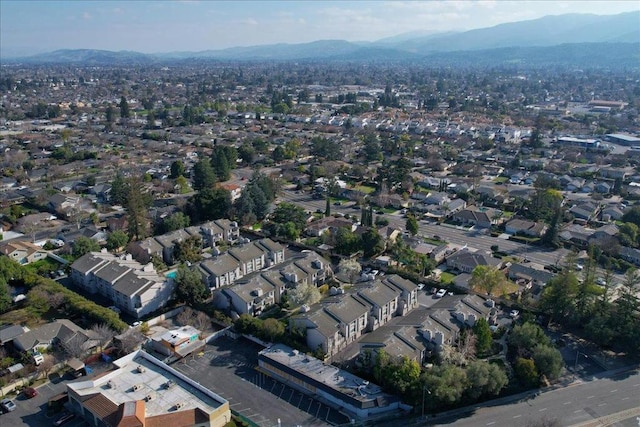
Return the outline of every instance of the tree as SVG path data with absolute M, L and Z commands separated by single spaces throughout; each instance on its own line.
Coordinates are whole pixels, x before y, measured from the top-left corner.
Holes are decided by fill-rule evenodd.
M 465 370 L 459 366 L 451 365 L 439 365 L 428 371 L 423 377 L 425 385 L 430 392 L 432 403 L 436 407 L 440 404 L 450 405 L 459 402 L 467 388 L 468 380 Z
M 273 318 L 265 319 L 261 326 L 261 335 L 266 339 L 271 342 L 273 342 L 279 339 L 283 336 L 285 332 L 285 328 L 284 324 L 277 320 Z
M 75 333 L 63 340 L 58 341 L 60 346 L 68 357 L 69 358 L 80 358 L 87 352 L 86 345 L 87 340 L 79 333 Z
M 170 177 L 171 179 L 175 179 L 181 176 L 185 176 L 185 167 L 184 163 L 180 160 L 173 161 L 170 167 Z
M 130 117 L 130 112 L 128 103 L 125 97 L 126 96 L 122 96 L 120 100 L 119 106 L 120 110 L 120 116 L 122 119 L 126 119 Z
M 8 310 L 11 306 L 12 301 L 10 292 L 9 287 L 7 283 L 4 278 L 0 277 L 0 313 L 3 313 Z
M 549 317 L 549 324 L 553 321 L 562 321 L 570 315 L 574 306 L 574 299 L 578 289 L 579 283 L 578 277 L 572 269 L 563 269 L 560 273 L 551 279 L 544 288 L 540 302 L 540 307 Z
M 204 331 L 208 330 L 211 326 L 211 320 L 209 316 L 205 313 L 200 311 L 198 311 L 195 316 L 194 320 L 193 321 L 193 326 L 197 329 L 203 331 Z
M 466 393 L 474 400 L 485 395 L 497 395 L 508 383 L 508 378 L 505 372 L 497 365 L 481 360 L 476 360 L 469 364 L 466 370 L 467 379 L 469 380 L 469 387 Z
M 139 178 L 130 178 L 128 181 L 128 190 L 126 202 L 126 207 L 128 218 L 128 233 L 131 240 L 140 240 L 148 235 L 150 223 L 148 215 L 148 209 L 151 203 L 151 199 L 149 194 L 143 192 L 143 184 Z
M 540 344 L 546 346 L 550 344 L 549 339 L 541 328 L 533 323 L 526 322 L 515 326 L 509 335 L 508 340 L 509 345 L 516 348 L 519 355 L 530 355 L 536 346 Z
M 341 259 L 338 265 L 338 271 L 342 276 L 347 278 L 353 284 L 360 275 L 362 268 L 359 262 L 353 259 L 345 258 L 346 259 Z
M 384 243 L 378 231 L 370 227 L 361 237 L 362 241 L 362 246 L 365 257 L 372 257 L 380 253 L 384 250 Z
M 201 251 L 202 247 L 202 238 L 199 236 L 191 236 L 186 239 L 175 244 L 174 255 L 176 260 L 182 263 L 196 263 L 202 259 Z
M 330 197 L 327 196 L 326 199 L 325 214 L 324 212 L 325 217 L 327 217 L 331 216 L 331 212 Z
M 196 223 L 204 221 L 229 217 L 230 212 L 232 207 L 231 196 L 230 192 L 223 188 L 217 187 L 215 188 L 207 188 L 202 190 L 191 198 L 188 203 L 186 209 L 192 223 Z
M 129 190 L 129 186 L 124 176 L 119 172 L 117 172 L 116 175 L 111 183 L 110 200 L 112 204 L 119 205 L 123 206 L 126 202 Z
M 193 303 L 200 303 L 207 299 L 210 293 L 203 281 L 202 276 L 196 267 L 188 267 L 183 264 L 178 268 L 175 280 L 176 280 L 176 298 L 182 302 Z
M 117 230 L 109 234 L 106 245 L 107 249 L 114 251 L 118 249 L 123 248 L 128 244 L 129 238 L 125 232 L 121 230 Z
M 163 220 L 161 229 L 162 233 L 167 233 L 189 227 L 190 223 L 190 220 L 188 216 L 181 212 L 176 212 Z
M 176 320 L 179 325 L 186 326 L 190 325 L 193 326 L 194 315 L 194 311 L 190 307 L 186 307 L 176 316 Z
M 44 359 L 37 367 L 38 372 L 42 374 L 44 378 L 48 378 L 49 374 L 55 365 L 54 362 L 53 357 L 47 354 L 43 356 Z
M 100 323 L 92 326 L 91 331 L 98 337 L 100 350 L 104 349 L 105 346 L 108 345 L 113 338 L 117 333 L 108 325 L 104 323 Z
M 112 105 L 108 105 L 107 109 L 106 110 L 106 119 L 107 125 L 106 127 L 110 130 L 115 120 L 115 110 Z
M 532 359 L 522 358 L 516 358 L 515 370 L 516 376 L 521 383 L 526 387 L 536 387 L 539 383 L 539 375 L 535 365 L 535 363 Z
M 417 235 L 419 230 L 418 222 L 415 216 L 413 215 L 409 215 L 406 222 L 406 228 L 409 233 L 413 236 Z
M 491 330 L 488 323 L 485 318 L 480 317 L 475 323 L 473 327 L 473 331 L 476 337 L 477 341 L 476 340 L 477 351 L 480 355 L 488 353 L 491 349 L 492 344 L 493 340 Z
M 216 182 L 216 174 L 209 161 L 204 159 L 200 159 L 193 167 L 193 188 L 198 191 L 201 191 L 205 189 L 212 189 Z
M 272 158 L 276 163 L 280 162 L 284 160 L 286 156 L 285 150 L 282 146 L 278 146 L 273 150 L 272 154 Z
M 311 305 L 317 303 L 322 297 L 320 292 L 316 286 L 310 283 L 304 282 L 303 283 L 297 284 L 296 287 L 288 292 L 289 299 L 292 304 L 296 306 L 300 305 L 305 304 Z
M 100 251 L 100 245 L 94 240 L 84 236 L 79 236 L 73 243 L 73 256 L 78 258 L 89 252 L 96 252 Z
M 554 347 L 538 344 L 533 351 L 533 359 L 539 374 L 544 376 L 549 380 L 553 380 L 558 379 L 564 365 L 564 362 L 561 353 Z
M 495 295 L 493 294 L 505 295 L 514 289 L 514 285 L 506 277 L 497 267 L 485 265 L 478 265 L 472 272 L 472 276 L 469 281 L 469 285 L 474 291 L 486 293 L 488 295 Z

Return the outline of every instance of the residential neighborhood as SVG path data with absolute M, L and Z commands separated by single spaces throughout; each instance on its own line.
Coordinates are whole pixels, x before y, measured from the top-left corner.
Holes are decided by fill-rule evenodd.
M 636 68 L 566 70 L 551 66 L 450 68 L 419 63 L 375 61 L 356 67 L 345 61 L 176 61 L 122 65 L 8 63 L 0 68 L 0 388 L 3 425 L 145 426 L 176 425 L 236 426 L 425 425 L 462 422 L 466 410 L 532 400 L 540 394 L 624 373 L 636 379 L 640 344 L 640 94 Z M 516 420 L 516 413 L 507 425 L 587 425 L 585 420 Z M 611 413 L 594 413 L 588 421 L 598 422 Z

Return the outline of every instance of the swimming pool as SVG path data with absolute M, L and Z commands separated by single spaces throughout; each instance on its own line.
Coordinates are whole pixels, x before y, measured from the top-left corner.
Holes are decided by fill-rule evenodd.
M 173 270 L 165 274 L 166 277 L 173 279 L 175 279 L 177 275 L 177 270 Z

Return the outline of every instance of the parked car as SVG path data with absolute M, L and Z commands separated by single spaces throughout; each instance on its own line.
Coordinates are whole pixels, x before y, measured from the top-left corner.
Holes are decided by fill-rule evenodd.
M 518 317 L 519 315 L 519 311 L 514 309 L 510 311 L 509 316 L 514 319 Z
M 424 283 L 419 283 L 417 287 L 418 290 L 420 291 L 424 289 L 425 285 Z
M 55 427 L 60 426 L 66 423 L 72 419 L 75 418 L 75 414 L 71 412 L 67 412 L 65 411 L 53 424 Z
M 0 409 L 1 409 L 3 413 L 10 412 L 14 411 L 16 409 L 16 405 L 15 404 L 12 400 L 6 398 L 0 401 Z
M 435 293 L 435 297 L 437 298 L 441 298 L 446 295 L 447 292 L 446 289 L 440 289 Z
M 34 388 L 32 387 L 28 387 L 23 390 L 23 394 L 26 398 L 30 399 L 38 395 L 38 391 Z

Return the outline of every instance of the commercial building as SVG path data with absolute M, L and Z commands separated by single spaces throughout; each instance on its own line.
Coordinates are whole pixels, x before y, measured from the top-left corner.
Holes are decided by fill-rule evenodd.
M 143 351 L 139 350 L 115 361 L 116 369 L 92 380 L 70 383 L 67 386 L 71 410 L 77 413 L 91 426 L 165 427 L 172 426 L 201 426 L 222 427 L 232 419 L 228 401 Z
M 383 392 L 379 386 L 334 366 L 325 364 L 320 360 L 281 344 L 277 344 L 271 347 L 261 351 L 258 358 L 258 369 L 265 374 L 294 388 L 302 393 L 318 398 L 324 403 L 343 413 L 352 419 L 364 420 L 373 417 L 391 413 L 410 410 L 411 407 L 402 403 L 398 397 Z

